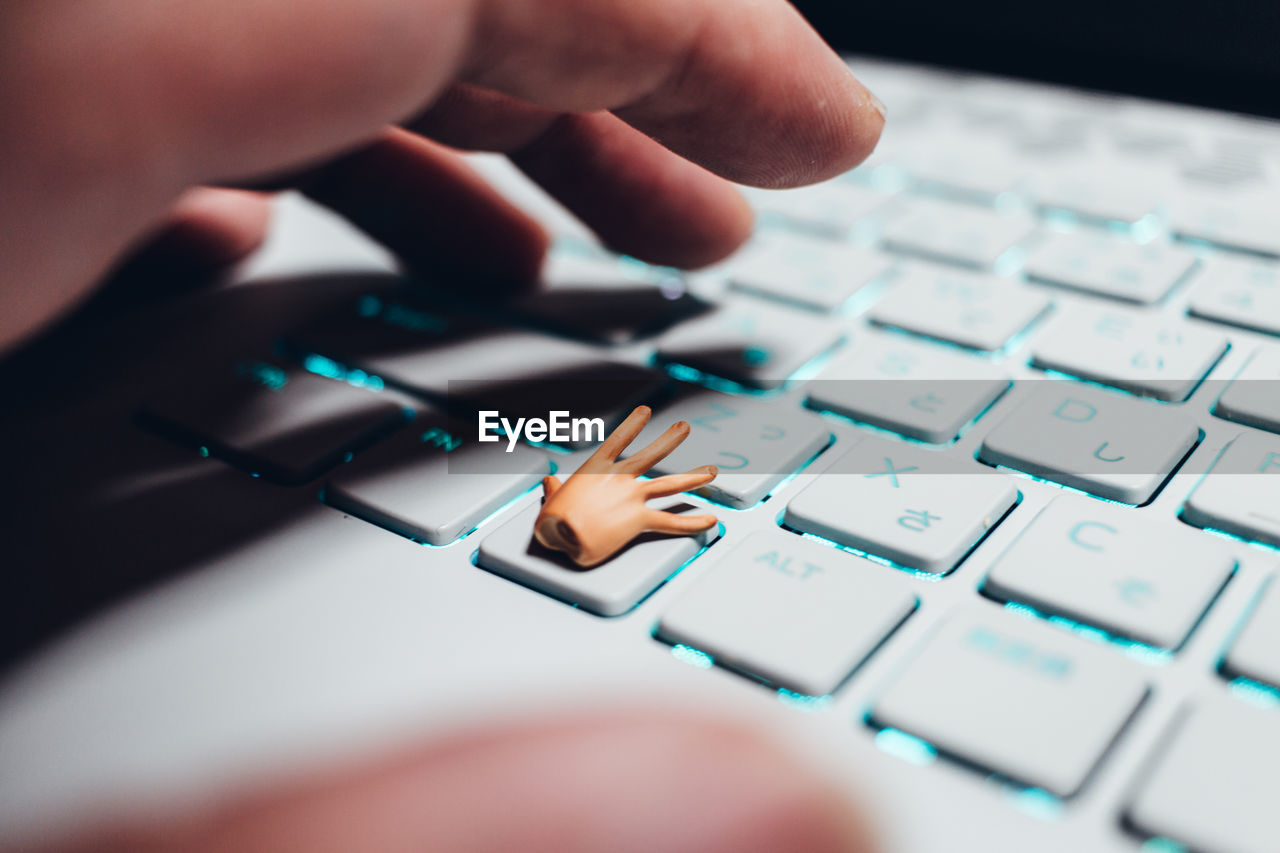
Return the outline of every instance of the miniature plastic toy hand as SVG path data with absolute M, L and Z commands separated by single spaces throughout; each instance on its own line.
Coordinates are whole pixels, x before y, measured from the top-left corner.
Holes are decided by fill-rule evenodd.
M 544 504 L 533 525 L 536 540 L 548 549 L 565 552 L 579 567 L 592 567 L 610 558 L 641 533 L 652 532 L 689 535 L 704 531 L 717 523 L 717 517 L 707 514 L 688 516 L 647 508 L 645 501 L 676 494 L 708 484 L 718 475 L 717 467 L 710 465 L 644 482 L 636 479 L 676 449 L 690 435 L 689 423 L 678 421 L 646 447 L 620 462 L 617 458 L 643 429 L 652 414 L 648 406 L 639 406 L 624 420 L 581 467 L 562 484 L 554 475 L 543 478 Z

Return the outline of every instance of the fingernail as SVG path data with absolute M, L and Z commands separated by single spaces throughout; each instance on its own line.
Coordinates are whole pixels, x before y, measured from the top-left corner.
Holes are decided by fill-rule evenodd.
M 887 120 L 887 106 L 872 92 L 866 89 L 867 99 L 870 104 L 882 118 L 882 120 Z

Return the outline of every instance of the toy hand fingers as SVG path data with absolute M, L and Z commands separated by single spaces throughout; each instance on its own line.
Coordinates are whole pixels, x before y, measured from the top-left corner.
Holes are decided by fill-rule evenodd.
M 616 459 L 645 427 L 651 415 L 651 409 L 647 406 L 642 405 L 635 408 L 632 412 L 609 436 L 584 464 L 580 470 L 585 471 L 598 468 Z
M 704 466 L 681 474 L 668 475 L 655 479 L 644 484 L 645 499 L 663 497 L 698 488 L 711 482 L 719 473 L 715 466 Z
M 619 464 L 619 470 L 627 474 L 639 475 L 644 473 L 675 450 L 689 435 L 691 428 L 687 422 L 679 421 L 670 427 L 651 443 Z
M 548 475 L 543 478 L 542 483 L 544 495 L 544 499 L 549 499 L 561 488 L 562 484 L 554 475 Z
M 682 535 L 686 535 L 701 532 L 714 526 L 718 521 L 714 515 L 706 514 L 689 516 L 676 514 L 668 512 L 652 510 L 647 517 L 646 529 L 652 532 Z

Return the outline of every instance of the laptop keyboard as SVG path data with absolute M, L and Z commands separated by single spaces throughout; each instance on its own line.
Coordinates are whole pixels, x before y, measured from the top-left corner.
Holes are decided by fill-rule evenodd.
M 882 147 L 865 166 L 816 188 L 747 194 L 760 215 L 753 243 L 722 266 L 686 276 L 615 257 L 569 233 L 556 243 L 546 292 L 499 309 L 441 303 L 403 293 L 369 293 L 333 319 L 283 336 L 280 359 L 251 361 L 201 385 L 198 405 L 177 397 L 147 403 L 142 424 L 256 475 L 319 489 L 327 505 L 428 545 L 464 550 L 480 568 L 603 618 L 627 614 L 654 597 L 636 642 L 670 646 L 683 661 L 722 667 L 790 697 L 836 703 L 877 656 L 894 661 L 857 714 L 858 735 L 901 744 L 1056 799 L 1065 809 L 1105 771 L 1108 757 L 1156 703 L 1175 707 L 1112 816 L 1119 832 L 1200 850 L 1271 852 L 1280 836 L 1280 580 L 1280 349 L 1280 190 L 1260 188 L 1280 164 L 1280 129 L 1251 126 L 1271 155 L 1248 181 L 1158 108 L 1073 94 L 1035 102 L 1008 96 L 998 83 L 881 74 L 891 117 Z M 653 475 L 714 463 L 722 473 L 704 492 L 662 501 L 677 511 L 714 505 L 723 525 L 698 538 L 643 537 L 605 565 L 582 571 L 530 541 L 541 475 L 574 470 L 591 442 L 477 442 L 476 409 L 540 416 L 557 409 L 615 424 L 639 401 L 655 405 L 654 430 L 685 418 L 693 434 Z M 1227 605 L 1240 628 L 1212 639 L 1217 657 L 1182 660 L 1208 616 Z M 1197 687 L 1163 699 L 1168 668 L 1194 673 Z M 930 630 L 895 644 L 905 624 L 928 619 Z M 1247 583 L 1247 608 L 1222 592 Z

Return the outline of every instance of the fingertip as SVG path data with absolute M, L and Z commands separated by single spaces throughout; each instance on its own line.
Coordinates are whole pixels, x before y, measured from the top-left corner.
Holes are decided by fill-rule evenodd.
M 495 189 L 455 151 L 406 131 L 389 129 L 378 140 L 308 175 L 300 188 L 313 199 L 329 207 L 394 251 L 405 264 L 437 285 L 456 286 L 469 299 L 506 298 L 535 290 L 551 239 L 544 228 Z
M 728 256 L 750 237 L 754 224 L 753 211 L 733 184 L 677 154 L 608 113 L 592 113 L 561 116 L 531 143 L 510 154 L 514 163 L 596 232 L 604 244 L 618 252 L 657 265 L 691 269 L 707 266 Z
M 258 192 L 244 190 L 200 187 L 192 189 L 180 196 L 171 209 L 166 223 L 149 248 L 156 253 L 175 258 L 182 257 L 192 266 L 220 267 L 239 261 L 260 247 L 266 237 L 273 209 L 270 197 Z
M 727 182 L 721 182 L 719 186 L 709 186 L 706 190 L 706 204 L 715 210 L 714 216 L 703 219 L 682 239 L 670 241 L 668 245 L 655 247 L 650 262 L 688 270 L 695 270 L 710 266 L 729 257 L 750 239 L 755 229 L 755 212 L 738 188 Z
M 844 173 L 858 166 L 872 154 L 878 144 L 886 122 L 887 109 L 881 100 L 850 73 L 849 79 L 853 88 L 850 108 L 845 116 L 844 125 L 835 131 L 839 136 L 840 140 L 833 140 L 832 152 L 841 152 L 840 156 L 833 158 L 826 168 L 818 173 L 814 180 L 824 180 Z

